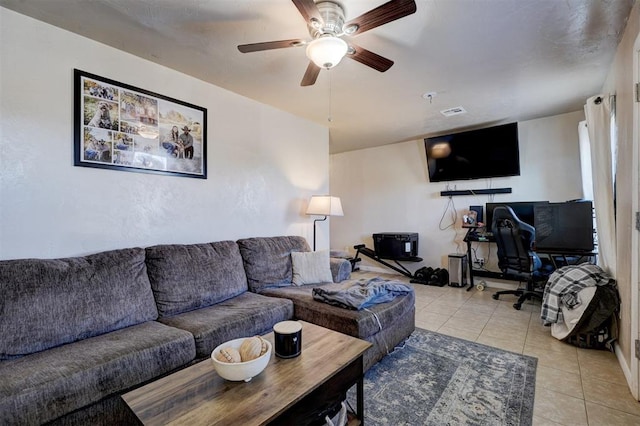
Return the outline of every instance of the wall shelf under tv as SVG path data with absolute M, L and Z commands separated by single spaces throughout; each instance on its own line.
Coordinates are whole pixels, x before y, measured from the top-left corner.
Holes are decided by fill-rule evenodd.
M 440 194 L 442 196 L 447 196 L 480 195 L 505 194 L 512 193 L 512 188 L 495 188 L 491 189 L 483 189 L 467 190 L 463 190 L 441 191 Z

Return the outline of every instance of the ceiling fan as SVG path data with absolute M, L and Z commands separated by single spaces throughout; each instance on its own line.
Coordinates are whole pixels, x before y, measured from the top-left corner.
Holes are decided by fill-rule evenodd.
M 312 40 L 293 39 L 238 45 L 239 52 L 245 53 L 282 48 L 306 46 L 306 54 L 310 61 L 301 82 L 301 86 L 309 86 L 314 84 L 321 69 L 330 69 L 337 65 L 345 55 L 350 58 L 381 72 L 385 72 L 393 65 L 393 61 L 342 39 L 343 36 L 354 36 L 411 14 L 416 11 L 416 4 L 414 0 L 392 0 L 357 17 L 345 22 L 344 9 L 339 3 L 333 0 L 320 0 L 316 2 L 312 0 L 291 0 L 307 23 L 309 32 Z

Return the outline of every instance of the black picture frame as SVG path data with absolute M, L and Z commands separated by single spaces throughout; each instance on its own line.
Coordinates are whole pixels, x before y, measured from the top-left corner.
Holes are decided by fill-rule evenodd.
M 207 179 L 207 112 L 205 108 L 80 70 L 74 69 L 74 166 L 171 175 Z

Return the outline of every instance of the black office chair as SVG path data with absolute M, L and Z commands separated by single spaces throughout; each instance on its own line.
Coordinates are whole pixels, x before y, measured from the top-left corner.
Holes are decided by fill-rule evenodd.
M 519 296 L 518 301 L 512 306 L 517 310 L 521 309 L 522 303 L 534 297 L 542 298 L 543 288 L 537 290 L 536 285 L 547 280 L 549 275 L 542 270 L 542 263 L 537 255 L 532 251 L 531 247 L 535 237 L 535 228 L 519 219 L 509 206 L 499 206 L 494 209 L 491 228 L 498 248 L 498 265 L 503 274 L 526 284 L 526 289 L 499 291 L 491 296 L 498 301 L 500 295 L 511 294 Z

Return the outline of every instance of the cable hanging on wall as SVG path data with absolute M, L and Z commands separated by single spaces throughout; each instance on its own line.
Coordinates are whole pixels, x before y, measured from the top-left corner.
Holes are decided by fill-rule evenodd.
M 453 197 L 449 197 L 447 204 L 439 222 L 439 230 L 445 230 L 454 227 L 456 223 L 457 219 L 457 213 L 453 199 Z M 449 210 L 450 210 L 450 217 L 451 223 L 443 227 L 443 222 Z

